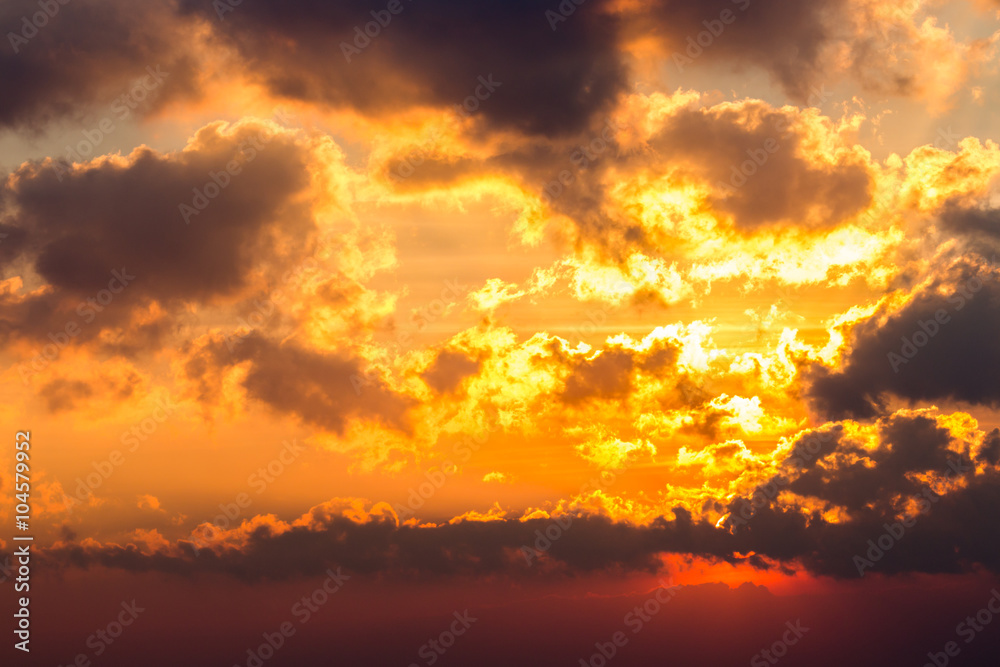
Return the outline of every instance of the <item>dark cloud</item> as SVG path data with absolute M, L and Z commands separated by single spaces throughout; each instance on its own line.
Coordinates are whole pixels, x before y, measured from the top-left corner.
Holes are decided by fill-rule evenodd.
M 695 523 L 684 509 L 677 508 L 675 521 L 660 521 L 649 527 L 637 527 L 594 516 L 574 518 L 569 528 L 540 555 L 542 567 L 534 567 L 524 556 L 520 547 L 532 548 L 552 521 L 539 519 L 527 521 L 457 521 L 429 529 L 397 524 L 391 515 L 375 516 L 363 523 L 320 507 L 312 510 L 310 520 L 289 530 L 276 531 L 267 523 L 254 529 L 239 548 L 181 541 L 176 550 L 147 555 L 130 545 L 93 547 L 70 545 L 57 546 L 46 553 L 49 560 L 78 567 L 105 566 L 137 571 L 156 570 L 179 573 L 222 572 L 247 580 L 277 579 L 321 573 L 334 564 L 353 572 L 393 574 L 411 576 L 516 573 L 584 572 L 611 569 L 655 572 L 658 568 L 660 550 L 708 554 L 725 552 L 725 535 L 706 523 Z
M 995 466 L 1000 464 L 1000 428 L 994 428 L 985 439 L 982 447 L 977 456 L 978 461 L 979 460 Z
M 995 572 L 1000 571 L 1000 541 L 995 534 L 996 518 L 986 509 L 1000 494 L 1000 473 L 992 466 L 977 471 L 971 460 L 972 443 L 955 439 L 943 425 L 927 415 L 899 413 L 880 422 L 878 446 L 872 450 L 836 431 L 808 434 L 797 443 L 786 464 L 788 470 L 759 487 L 752 498 L 730 502 L 728 525 L 746 548 L 775 559 L 795 558 L 814 573 L 840 577 L 859 577 L 858 558 L 872 558 L 871 565 L 862 568 L 889 574 L 908 572 L 961 572 L 978 563 Z M 780 492 L 788 490 L 809 502 L 805 507 L 781 499 Z M 895 531 L 887 549 L 885 537 L 880 551 L 872 551 L 869 541 L 876 541 L 890 530 Z M 838 521 L 827 520 L 822 513 L 836 507 L 847 514 Z
M 609 189 L 643 184 L 650 180 L 669 177 L 679 185 L 691 181 L 708 186 L 707 202 L 720 220 L 745 234 L 778 229 L 828 229 L 851 220 L 870 204 L 873 180 L 867 155 L 840 141 L 831 125 L 805 112 L 789 108 L 777 109 L 763 102 L 748 100 L 711 106 L 679 108 L 664 116 L 648 138 L 639 143 L 634 141 L 637 130 L 616 119 L 568 138 L 541 145 L 522 146 L 484 160 L 456 159 L 434 154 L 421 155 L 422 163 L 406 178 L 397 179 L 394 186 L 402 190 L 429 190 L 500 170 L 521 182 L 526 191 L 536 193 L 553 213 L 567 216 L 575 225 L 566 244 L 586 244 L 600 254 L 600 260 L 627 270 L 627 260 L 637 251 L 650 255 L 676 257 L 677 235 L 620 212 L 625 202 L 615 201 Z M 401 156 L 394 156 L 384 167 L 398 176 Z M 828 142 L 841 145 L 838 151 L 819 151 L 815 145 Z M 618 136 L 626 137 L 624 146 L 618 143 Z
M 378 420 L 393 428 L 409 433 L 411 428 L 406 411 L 413 405 L 412 399 L 396 393 L 376 374 L 369 372 L 361 360 L 341 352 L 321 353 L 271 341 L 257 332 L 251 332 L 242 337 L 216 338 L 204 342 L 201 347 L 191 350 L 185 368 L 186 375 L 198 388 L 200 401 L 213 402 L 219 398 L 221 371 L 241 363 L 250 362 L 243 384 L 249 398 L 258 400 L 279 412 L 296 415 L 304 421 L 342 435 L 350 418 Z
M 55 413 L 70 409 L 79 401 L 87 399 L 93 395 L 93 389 L 88 383 L 78 380 L 69 380 L 62 378 L 57 378 L 47 383 L 40 389 L 39 394 L 44 400 L 49 411 Z
M 914 402 L 947 399 L 988 406 L 1000 405 L 1000 351 L 996 344 L 1000 323 L 1000 274 L 993 268 L 986 268 L 970 262 L 962 262 L 951 269 L 949 273 L 915 295 L 898 311 L 877 313 L 856 325 L 851 332 L 850 343 L 840 368 L 836 370 L 815 366 L 806 371 L 807 395 L 816 409 L 830 418 L 871 418 L 884 411 L 888 394 Z
M 252 120 L 231 127 L 216 123 L 201 129 L 185 150 L 167 155 L 139 147 L 125 160 L 100 161 L 73 167 L 51 161 L 23 166 L 9 177 L 1 192 L 6 214 L 5 226 L 14 241 L 15 261 L 27 261 L 51 289 L 30 296 L 0 295 L 0 336 L 43 336 L 74 322 L 81 328 L 74 342 L 93 340 L 102 329 L 126 323 L 135 311 L 154 302 L 169 310 L 194 301 L 206 305 L 237 298 L 248 285 L 253 269 L 277 272 L 307 252 L 315 228 L 308 203 L 298 196 L 310 185 L 308 149 L 293 136 Z M 131 339 L 153 339 L 169 330 L 170 323 L 149 318 L 129 331 Z
M 103 0 L 98 2 L 58 4 L 58 11 L 21 43 L 6 43 L 0 53 L 0 78 L 19 91 L 0 102 L 0 125 L 44 127 L 48 122 L 125 95 L 147 65 L 169 71 L 169 84 L 158 91 L 151 108 L 178 97 L 203 95 L 197 80 L 217 65 L 233 61 L 207 49 L 201 38 L 235 51 L 244 63 L 242 70 L 279 96 L 380 116 L 427 104 L 450 109 L 465 102 L 488 126 L 553 137 L 576 133 L 589 127 L 628 87 L 629 47 L 637 40 L 653 39 L 667 59 L 694 57 L 682 67 L 718 62 L 739 70 L 751 65 L 766 71 L 796 102 L 817 104 L 817 88 L 844 67 L 865 85 L 901 94 L 913 93 L 912 72 L 901 66 L 879 81 L 870 80 L 876 51 L 887 38 L 853 15 L 848 0 L 797 3 L 780 0 L 663 0 L 633 5 L 594 0 L 582 4 L 535 0 L 486 0 L 472 4 L 447 0 L 330 3 L 316 0 L 231 5 L 213 0 L 155 0 L 143 3 Z M 5 33 L 21 33 L 39 11 L 38 0 L 12 0 L 0 8 L 0 23 Z M 886 45 L 909 47 L 910 32 L 895 31 Z
M 657 0 L 650 3 L 644 3 L 636 21 L 636 30 L 659 37 L 668 53 L 684 57 L 695 56 L 689 61 L 680 60 L 681 67 L 696 66 L 699 61 L 724 62 L 738 69 L 750 64 L 763 68 L 792 96 L 801 102 L 807 102 L 814 94 L 813 87 L 822 82 L 824 65 L 822 56 L 826 47 L 839 37 L 835 24 L 838 19 L 843 19 L 846 2 L 842 0 L 828 0 L 804 3 L 781 0 Z M 701 37 L 701 46 L 698 41 L 700 33 L 707 33 L 707 37 Z
M 774 109 L 762 103 L 749 103 L 738 109 L 727 107 L 682 110 L 668 120 L 665 126 L 649 143 L 659 156 L 669 156 L 673 163 L 684 159 L 690 168 L 716 188 L 715 205 L 732 215 L 736 226 L 745 230 L 780 223 L 801 225 L 828 226 L 836 224 L 869 205 L 871 179 L 867 166 L 856 156 L 847 155 L 831 163 L 818 161 L 804 150 L 805 130 L 796 126 L 797 114 Z
M 411 576 L 508 574 L 523 575 L 604 571 L 658 571 L 664 553 L 684 554 L 766 569 L 802 564 L 811 573 L 842 577 L 858 577 L 855 555 L 865 557 L 872 541 L 905 519 L 909 524 L 870 568 L 884 574 L 915 572 L 962 572 L 981 567 L 1000 573 L 1000 525 L 993 509 L 1000 500 L 1000 471 L 990 466 L 975 468 L 970 457 L 972 443 L 955 439 L 935 418 L 919 413 L 899 413 L 879 424 L 877 448 L 867 450 L 838 427 L 804 434 L 780 473 L 746 497 L 728 502 L 729 519 L 720 527 L 679 507 L 643 526 L 598 515 L 572 514 L 553 519 L 473 521 L 461 519 L 432 526 L 401 525 L 386 505 L 376 506 L 366 518 L 346 509 L 342 499 L 318 506 L 292 524 L 279 524 L 267 516 L 222 536 L 200 529 L 197 542 L 184 541 L 150 555 L 131 545 L 58 545 L 46 552 L 46 559 L 65 565 L 115 567 L 131 570 L 156 570 L 181 573 L 220 572 L 251 580 L 318 574 L 334 563 L 355 572 Z M 844 514 L 835 522 L 824 513 L 836 507 Z
M 25 230 L 10 225 L 0 224 L 0 271 L 4 271 L 11 261 L 19 256 L 23 251 L 24 244 L 27 234 Z M 0 214 L 2 214 L 2 207 L 0 207 Z
M 434 360 L 421 376 L 428 385 L 439 393 L 445 393 L 454 392 L 465 378 L 475 374 L 479 371 L 481 363 L 477 360 L 469 358 L 464 353 L 447 350 L 443 350 L 436 356 Z
M 169 100 L 197 93 L 197 56 L 184 50 L 184 44 L 191 44 L 192 25 L 179 21 L 169 2 L 157 1 L 136 3 L 125 0 L 103 0 L 96 2 L 62 2 L 40 3 L 36 0 L 10 0 L 0 4 L 0 77 L 6 92 L 0 99 L 0 127 L 26 127 L 39 131 L 56 119 L 79 115 L 89 106 L 111 107 L 123 95 L 128 95 L 139 80 L 148 76 L 147 66 L 166 75 L 162 81 L 129 99 L 128 114 L 152 110 Z M 41 10 L 42 3 L 50 7 L 51 17 Z M 110 116 L 118 121 L 122 118 L 117 112 Z
M 626 44 L 634 38 L 654 39 L 667 54 L 683 54 L 711 22 L 718 32 L 720 14 L 727 10 L 734 17 L 691 62 L 723 62 L 739 69 L 751 65 L 765 69 L 795 100 L 815 103 L 815 87 L 824 79 L 824 52 L 845 34 L 833 26 L 847 19 L 845 0 L 803 3 L 774 0 L 732 1 L 660 0 L 638 6 L 616 7 L 605 0 L 591 0 L 579 5 L 541 0 L 487 1 L 470 4 L 447 0 L 419 3 L 400 0 L 398 14 L 384 13 L 386 4 L 351 2 L 331 4 L 313 0 L 299 0 L 279 5 L 264 3 L 242 4 L 219 20 L 217 5 L 207 0 L 181 0 L 182 12 L 203 17 L 223 42 L 236 48 L 249 64 L 248 69 L 278 95 L 338 106 L 349 106 L 375 115 L 421 104 L 452 107 L 474 94 L 480 75 L 503 82 L 474 111 L 493 126 L 552 137 L 584 130 L 627 86 Z M 363 34 L 374 10 L 385 25 L 368 25 L 372 38 Z
M 1000 239 L 1000 210 L 991 208 L 964 207 L 956 204 L 952 204 L 945 207 L 940 216 L 945 226 L 951 230 L 966 234 L 977 234 L 996 239 Z
M 46 382 L 38 391 L 38 396 L 42 399 L 47 410 L 52 413 L 57 413 L 76 409 L 99 398 L 117 402 L 125 401 L 134 395 L 137 387 L 141 385 L 141 377 L 133 370 L 129 369 L 122 372 L 107 372 L 99 370 L 81 378 L 67 377 L 56 377 Z
M 563 367 L 565 374 L 565 383 L 560 395 L 566 403 L 575 404 L 594 399 L 609 400 L 626 398 L 631 390 L 635 373 L 639 371 L 664 375 L 675 371 L 681 343 L 673 339 L 662 338 L 654 341 L 647 348 L 636 350 L 617 344 L 611 344 L 590 354 L 570 353 L 558 339 L 548 346 L 552 356 L 551 361 Z
M 451 108 L 472 96 L 469 107 L 493 126 L 534 134 L 558 135 L 580 130 L 594 115 L 608 109 L 625 86 L 625 69 L 618 50 L 617 19 L 607 12 L 607 1 L 592 0 L 577 8 L 570 21 L 553 31 L 544 15 L 551 3 L 534 0 L 490 0 L 468 3 L 446 0 L 400 1 L 396 15 L 386 11 L 386 3 L 297 0 L 281 3 L 244 3 L 219 21 L 214 3 L 207 0 L 181 0 L 183 11 L 204 17 L 224 43 L 234 46 L 247 63 L 247 68 L 275 94 L 333 106 L 355 108 L 367 114 L 388 114 L 419 104 Z M 368 26 L 374 38 L 356 36 L 375 20 L 373 10 L 386 26 Z
M 903 519 L 914 521 L 912 526 L 902 531 L 901 537 L 892 540 L 884 554 L 875 553 L 873 571 L 888 574 L 911 572 L 956 573 L 978 564 L 994 572 L 1000 571 L 1000 540 L 996 535 L 997 519 L 984 509 L 1000 498 L 1000 476 L 992 469 L 970 480 L 967 487 L 939 497 L 928 496 L 924 506 L 931 508 L 922 514 L 864 512 L 847 522 L 831 522 L 822 518 L 818 512 L 807 513 L 773 504 L 756 511 L 746 524 L 735 529 L 745 546 L 771 558 L 797 558 L 810 572 L 839 577 L 858 577 L 859 571 L 855 557 L 866 557 L 871 550 L 870 541 L 876 541 Z
M 825 462 L 822 466 L 812 465 L 787 486 L 790 491 L 836 505 L 855 514 L 876 506 L 882 512 L 892 511 L 892 502 L 900 496 L 917 494 L 923 487 L 908 473 L 927 473 L 942 472 L 949 469 L 949 462 L 957 462 L 970 467 L 971 461 L 967 452 L 960 454 L 947 449 L 952 440 L 948 430 L 939 426 L 933 419 L 924 416 L 908 417 L 893 416 L 882 425 L 878 450 L 870 451 L 855 443 L 843 438 L 833 442 L 836 450 L 817 453 L 815 460 Z
M 576 359 L 570 374 L 566 380 L 563 398 L 569 403 L 578 403 L 590 398 L 609 399 L 622 399 L 629 394 L 631 386 L 631 372 L 633 368 L 633 358 L 627 351 L 611 349 L 601 351 L 590 358 Z

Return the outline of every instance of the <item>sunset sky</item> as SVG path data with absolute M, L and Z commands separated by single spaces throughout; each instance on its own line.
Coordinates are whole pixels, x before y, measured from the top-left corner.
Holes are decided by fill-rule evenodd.
M 1000 447 L 1000 0 L 372 0 L 3 0 L 0 6 L 0 408 L 6 426 L 0 468 L 0 558 L 8 664 L 157 666 L 498 665 L 997 665 L 1000 645 Z M 15 465 L 15 432 L 31 431 L 31 654 L 13 649 Z

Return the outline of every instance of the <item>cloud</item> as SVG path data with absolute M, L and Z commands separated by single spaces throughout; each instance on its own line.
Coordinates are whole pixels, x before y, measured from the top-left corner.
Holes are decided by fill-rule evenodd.
M 992 57 L 989 40 L 960 42 L 918 2 L 902 6 L 862 0 L 832 0 L 793 4 L 771 0 L 661 0 L 643 4 L 590 0 L 554 23 L 559 5 L 548 0 L 487 1 L 465 6 L 439 0 L 416 4 L 407 0 L 375 6 L 363 2 L 324 3 L 317 0 L 295 0 L 276 7 L 261 3 L 232 6 L 206 0 L 153 1 L 139 5 L 118 0 L 63 5 L 38 28 L 30 24 L 40 8 L 35 0 L 12 0 L 0 12 L 5 34 L 30 35 L 12 40 L 0 57 L 0 77 L 19 91 L 0 103 L 0 125 L 43 128 L 54 119 L 78 114 L 82 106 L 107 103 L 127 92 L 148 66 L 162 66 L 170 81 L 152 102 L 151 111 L 174 99 L 203 99 L 212 77 L 243 75 L 273 95 L 330 108 L 355 110 L 369 119 L 430 107 L 449 110 L 464 103 L 488 127 L 550 138 L 579 133 L 608 111 L 628 88 L 636 42 L 652 42 L 659 57 L 681 63 L 681 69 L 711 63 L 740 71 L 751 65 L 765 71 L 798 103 L 815 102 L 817 88 L 849 76 L 871 91 L 917 97 L 933 105 L 951 97 L 975 65 Z
M 282 344 L 265 337 L 258 332 L 253 332 L 237 341 L 212 335 L 196 341 L 190 348 L 184 370 L 187 380 L 197 387 L 199 400 L 209 404 L 220 400 L 223 390 L 219 379 L 227 370 L 240 365 L 247 366 L 240 382 L 247 398 L 260 401 L 281 413 L 296 415 L 305 422 L 342 435 L 350 418 L 372 419 L 407 433 L 412 429 L 406 412 L 415 403 L 412 399 L 396 392 L 377 374 L 370 372 L 363 360 L 345 351 L 320 352 L 299 347 L 291 342 Z
M 51 16 L 43 11 L 38 0 L 11 0 L 0 7 L 0 25 L 3 29 L 4 45 L 0 52 L 0 78 L 15 94 L 4 95 L 0 103 L 0 127 L 28 128 L 39 132 L 58 119 L 79 115 L 89 106 L 114 105 L 117 98 L 130 93 L 137 81 L 149 76 L 147 68 L 164 73 L 163 79 L 148 96 L 149 78 L 146 92 L 118 104 L 121 112 L 136 113 L 154 110 L 170 100 L 200 95 L 198 76 L 198 56 L 183 47 L 192 44 L 192 25 L 177 18 L 169 3 L 157 1 L 138 4 L 121 0 L 102 0 L 98 2 L 59 2 Z
M 579 131 L 595 115 L 608 110 L 625 86 L 625 69 L 617 49 L 617 18 L 607 13 L 605 0 L 592 0 L 574 12 L 572 24 L 554 32 L 544 17 L 546 6 L 539 2 L 489 0 L 471 5 L 434 0 L 396 3 L 397 13 L 362 2 L 327 3 L 315 0 L 295 0 L 276 6 L 260 3 L 243 4 L 219 22 L 213 3 L 202 0 L 182 0 L 182 12 L 204 18 L 221 41 L 237 51 L 251 72 L 272 94 L 338 108 L 353 108 L 367 116 L 389 115 L 411 107 L 428 106 L 451 109 L 472 96 L 476 115 L 494 128 L 553 136 Z
M 267 121 L 245 120 L 235 124 L 213 123 L 199 130 L 183 150 L 165 155 L 141 146 L 126 157 L 103 157 L 68 169 L 56 162 L 26 163 L 8 177 L 1 194 L 5 203 L 6 225 L 21 232 L 17 260 L 26 262 L 46 287 L 26 294 L 7 292 L 0 299 L 3 337 L 44 337 L 48 332 L 61 332 L 70 321 L 79 324 L 75 342 L 93 340 L 103 330 L 134 321 L 128 336 L 137 340 L 160 338 L 172 328 L 166 313 L 186 303 L 209 305 L 243 296 L 258 271 L 278 272 L 305 253 L 316 229 L 310 205 L 301 199 L 310 186 L 310 147 L 295 134 Z M 191 208 L 186 220 L 183 206 Z
M 664 332 L 658 332 L 651 335 L 640 344 L 634 346 L 624 341 L 612 341 L 604 348 L 589 354 L 565 349 L 562 345 L 552 345 L 553 358 L 565 364 L 567 371 L 561 397 L 568 404 L 577 404 L 593 399 L 626 399 L 632 391 L 634 371 L 668 373 L 676 364 L 681 343 Z
M 882 170 L 855 138 L 863 116 L 847 116 L 835 121 L 816 110 L 774 106 L 754 98 L 722 103 L 708 95 L 679 90 L 673 94 L 627 95 L 615 111 L 608 133 L 581 134 L 571 141 L 532 151 L 525 146 L 478 160 L 472 174 L 503 173 L 523 184 L 526 199 L 516 231 L 526 245 L 549 235 L 571 255 L 557 267 L 575 280 L 577 297 L 619 303 L 626 299 L 634 303 L 654 302 L 668 306 L 709 291 L 711 282 L 741 279 L 752 281 L 775 280 L 785 284 L 821 283 L 834 274 L 839 285 L 859 278 L 879 285 L 891 271 L 884 263 L 885 254 L 900 243 L 894 219 L 877 210 L 873 197 L 882 185 Z M 516 287 L 499 283 L 488 284 L 477 298 L 489 305 L 533 294 L 530 283 Z
M 45 401 L 49 412 L 56 413 L 72 408 L 77 401 L 89 398 L 94 392 L 89 383 L 78 380 L 70 380 L 59 378 L 46 383 L 40 390 L 39 394 Z
M 960 41 L 931 13 L 933 2 L 898 3 L 869 0 L 827 0 L 796 4 L 772 0 L 657 0 L 633 11 L 631 5 L 625 10 L 631 34 L 649 36 L 659 41 L 659 57 L 670 61 L 670 68 L 678 73 L 710 63 L 739 72 L 752 65 L 764 70 L 793 100 L 815 106 L 824 102 L 823 91 L 843 78 L 851 78 L 865 90 L 876 93 L 917 98 L 935 108 L 942 108 L 964 83 L 973 64 L 987 61 L 992 51 L 989 40 Z
M 940 215 L 942 223 L 949 229 L 962 234 L 981 235 L 988 238 L 1000 239 L 1000 209 L 988 208 L 965 207 L 957 204 L 945 205 Z
M 837 37 L 834 21 L 842 16 L 848 3 L 844 0 L 829 0 L 807 3 L 789 3 L 766 0 L 710 0 L 704 3 L 693 0 L 658 0 L 644 5 L 636 13 L 634 30 L 654 35 L 661 40 L 664 54 L 682 69 L 703 59 L 709 62 L 721 62 L 734 68 L 752 64 L 764 69 L 791 95 L 804 102 L 812 93 L 811 87 L 822 80 L 826 68 L 825 51 Z M 699 35 L 706 31 L 711 39 L 703 38 L 699 46 Z
M 964 401 L 975 405 L 994 406 L 1000 404 L 1000 386 L 994 381 L 1000 371 L 1000 354 L 995 343 L 1000 324 L 1000 273 L 983 258 L 972 256 L 957 262 L 919 288 L 900 305 L 884 305 L 879 311 L 855 324 L 850 330 L 850 339 L 838 368 L 814 365 L 804 371 L 808 397 L 816 411 L 833 418 L 871 418 L 884 412 L 888 397 L 895 396 L 911 402 L 942 400 Z
M 730 502 L 726 522 L 733 534 L 748 541 L 745 547 L 772 559 L 797 558 L 810 572 L 838 577 L 858 577 L 860 573 L 855 557 L 872 553 L 870 541 L 877 540 L 898 522 L 892 545 L 870 567 L 884 574 L 911 572 L 963 572 L 979 564 L 994 572 L 1000 568 L 1000 542 L 993 531 L 983 529 L 996 521 L 984 509 L 1000 495 L 1000 474 L 994 465 L 972 465 L 971 454 L 985 437 L 963 413 L 938 417 L 926 411 L 902 411 L 860 430 L 848 423 L 847 430 L 827 431 L 829 437 L 817 438 L 811 432 L 793 443 L 781 473 L 758 487 L 751 501 L 745 498 Z
M 978 460 L 984 461 L 994 466 L 1000 465 L 1000 428 L 994 428 L 985 440 L 977 456 Z
M 917 494 L 922 489 L 921 482 L 912 473 L 941 473 L 948 470 L 950 460 L 965 466 L 971 465 L 968 451 L 956 452 L 949 449 L 953 439 L 951 431 L 929 416 L 897 414 L 879 423 L 877 449 L 871 450 L 850 438 L 840 437 L 833 448 L 827 451 L 788 485 L 789 491 L 841 507 L 853 515 L 863 514 L 872 508 L 888 513 L 899 498 Z
M 206 525 L 195 530 L 192 540 L 183 538 L 150 554 L 130 544 L 57 544 L 42 553 L 51 565 L 87 567 L 102 566 L 138 571 L 153 570 L 179 573 L 222 572 L 243 579 L 277 579 L 319 573 L 334 563 L 354 572 L 412 577 L 498 574 L 529 577 L 534 572 L 570 574 L 597 571 L 658 571 L 664 554 L 682 554 L 767 569 L 779 565 L 837 577 L 858 577 L 854 555 L 867 553 L 869 539 L 877 539 L 889 525 L 906 519 L 910 525 L 898 544 L 877 560 L 877 571 L 887 574 L 914 572 L 965 572 L 980 566 L 1000 573 L 1000 541 L 995 530 L 983 530 L 997 521 L 991 510 L 1000 499 L 1000 471 L 988 463 L 973 464 L 973 451 L 991 451 L 996 434 L 984 435 L 967 415 L 935 415 L 926 411 L 902 411 L 867 428 L 849 422 L 832 429 L 805 432 L 788 445 L 775 475 L 746 492 L 708 506 L 724 511 L 723 521 L 697 515 L 681 506 L 643 521 L 615 518 L 591 503 L 562 505 L 551 513 L 527 512 L 521 518 L 497 507 L 485 514 L 471 513 L 442 524 L 401 523 L 389 504 L 336 498 L 289 522 L 264 514 L 225 530 Z M 539 539 L 553 525 L 561 525 L 558 538 Z
M 762 458 L 751 452 L 739 439 L 722 443 L 711 444 L 698 451 L 692 451 L 682 446 L 677 455 L 677 465 L 683 467 L 698 466 L 713 474 L 728 472 L 742 473 L 748 469 L 757 468 L 761 469 L 765 467 Z
M 473 375 L 478 372 L 481 364 L 478 360 L 470 358 L 460 352 L 442 350 L 434 359 L 422 376 L 425 382 L 438 393 L 449 393 L 455 391 L 466 377 Z
M 615 438 L 597 438 L 581 444 L 576 447 L 578 454 L 592 465 L 603 469 L 614 470 L 621 470 L 643 457 L 654 457 L 656 453 L 656 447 L 647 441 L 628 442 Z
M 533 571 L 519 548 L 536 542 L 535 530 L 543 530 L 552 522 L 538 518 L 526 521 L 487 519 L 460 520 L 433 527 L 401 526 L 387 504 L 377 504 L 366 510 L 355 501 L 340 499 L 315 507 L 294 522 L 287 523 L 270 516 L 258 516 L 229 531 L 204 530 L 197 535 L 212 535 L 211 541 L 180 541 L 168 548 L 146 555 L 136 545 L 58 544 L 45 552 L 43 558 L 53 565 L 84 567 L 101 566 L 136 571 L 155 570 L 189 575 L 199 572 L 221 572 L 246 580 L 278 579 L 322 573 L 334 563 L 351 572 L 425 577 L 500 573 L 529 574 Z M 706 524 L 693 524 L 685 510 L 677 510 L 678 520 L 645 528 L 619 524 L 601 516 L 581 516 L 549 550 L 550 564 L 534 571 L 548 572 L 597 571 L 612 567 L 651 572 L 658 568 L 657 548 L 685 550 L 687 545 L 715 530 Z M 200 547 L 196 557 L 191 544 Z
M 771 108 L 762 102 L 723 104 L 707 109 L 681 109 L 648 143 L 660 155 L 671 155 L 673 160 L 684 159 L 693 170 L 718 190 L 711 196 L 719 208 L 732 216 L 736 227 L 750 230 L 764 225 L 781 223 L 808 226 L 831 226 L 845 220 L 867 207 L 871 180 L 867 154 L 845 144 L 828 153 L 812 142 L 824 134 L 832 138 L 835 133 L 833 124 L 807 111 Z

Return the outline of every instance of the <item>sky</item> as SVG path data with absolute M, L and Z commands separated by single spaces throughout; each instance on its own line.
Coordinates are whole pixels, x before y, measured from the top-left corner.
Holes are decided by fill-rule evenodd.
M 996 665 L 1000 644 L 1000 394 L 1000 3 L 996 0 L 482 0 L 344 0 L 3 0 L 0 12 L 0 406 L 4 427 L 0 488 L 0 584 L 5 592 L 4 651 L 16 665 L 568 665 Z M 18 650 L 16 609 L 30 608 L 30 651 Z M 22 470 L 29 478 L 29 526 L 20 522 Z M 30 537 L 30 578 L 19 570 L 25 535 Z

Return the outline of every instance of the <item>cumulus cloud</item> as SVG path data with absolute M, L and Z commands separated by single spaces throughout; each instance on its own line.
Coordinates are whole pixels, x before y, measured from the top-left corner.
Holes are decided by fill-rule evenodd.
M 948 271 L 933 277 L 899 305 L 886 304 L 878 312 L 854 324 L 839 368 L 814 365 L 806 370 L 807 393 L 817 411 L 833 418 L 871 418 L 884 412 L 889 397 L 894 396 L 911 402 L 942 400 L 964 401 L 975 405 L 996 406 L 1000 401 L 1000 390 L 995 380 L 1000 369 L 1000 355 L 995 344 L 1000 325 L 1000 273 L 983 258 L 972 258 L 955 263 Z
M 993 531 L 983 529 L 996 521 L 984 511 L 1000 492 L 1000 475 L 993 465 L 973 465 L 972 452 L 982 446 L 984 434 L 974 428 L 974 422 L 960 413 L 948 416 L 903 411 L 879 421 L 870 428 L 829 431 L 823 439 L 809 433 L 795 442 L 782 473 L 756 489 L 752 502 L 743 498 L 730 503 L 726 522 L 733 534 L 748 540 L 746 547 L 771 558 L 796 557 L 811 572 L 840 577 L 857 577 L 870 567 L 886 574 L 909 572 L 960 572 L 979 564 L 995 572 L 1000 565 L 1000 544 Z M 873 552 L 870 545 L 888 531 L 893 526 L 892 547 Z M 860 564 L 856 557 L 871 559 L 868 565 Z
M 734 105 L 724 104 L 712 109 L 682 109 L 648 142 L 659 154 L 685 158 L 694 170 L 718 190 L 713 196 L 717 206 L 732 215 L 735 226 L 745 229 L 779 223 L 813 226 L 829 226 L 843 221 L 867 206 L 871 179 L 867 154 L 843 144 L 839 150 L 827 154 L 809 143 L 817 135 L 836 133 L 833 127 L 808 113 L 770 108 L 762 103 L 748 102 Z
M 193 344 L 184 368 L 185 377 L 197 388 L 199 400 L 210 404 L 219 400 L 223 391 L 221 377 L 229 369 L 244 363 L 248 366 L 241 382 L 247 398 L 260 401 L 279 412 L 296 415 L 304 421 L 336 433 L 343 433 L 350 417 L 374 419 L 399 430 L 410 432 L 407 410 L 414 404 L 412 399 L 396 392 L 377 374 L 369 371 L 364 360 L 347 352 L 332 351 L 325 353 L 302 348 L 292 343 L 282 344 L 265 337 L 258 332 L 252 332 L 238 341 L 209 335 Z
M 526 244 L 536 242 L 538 234 L 549 234 L 574 254 L 555 272 L 572 270 L 578 296 L 613 302 L 654 302 L 669 306 L 708 290 L 712 280 L 776 280 L 788 284 L 819 283 L 834 273 L 842 283 L 856 277 L 878 283 L 890 270 L 879 262 L 898 241 L 891 217 L 872 211 L 881 173 L 868 151 L 855 142 L 860 116 L 833 120 L 814 109 L 775 106 L 752 98 L 724 103 L 693 91 L 678 91 L 673 94 L 629 95 L 623 99 L 606 132 L 582 133 L 573 140 L 546 148 L 520 147 L 476 161 L 456 171 L 483 177 L 498 171 L 523 184 L 529 198 L 516 230 Z M 515 288 L 495 282 L 478 298 L 491 304 L 533 294 L 531 284 Z
M 277 272 L 303 254 L 316 229 L 309 204 L 301 199 L 310 184 L 308 148 L 294 134 L 268 122 L 248 120 L 232 125 L 220 122 L 203 127 L 183 150 L 165 155 L 141 146 L 127 156 L 100 158 L 68 169 L 55 161 L 24 165 L 8 177 L 2 191 L 6 225 L 20 231 L 17 256 L 10 261 L 25 261 L 45 287 L 28 293 L 5 291 L 0 304 L 3 337 L 41 337 L 75 320 L 79 325 L 76 342 L 94 340 L 103 329 L 120 326 L 143 313 L 132 334 L 162 335 L 171 329 L 162 314 L 185 303 L 211 304 L 240 296 L 258 270 Z

